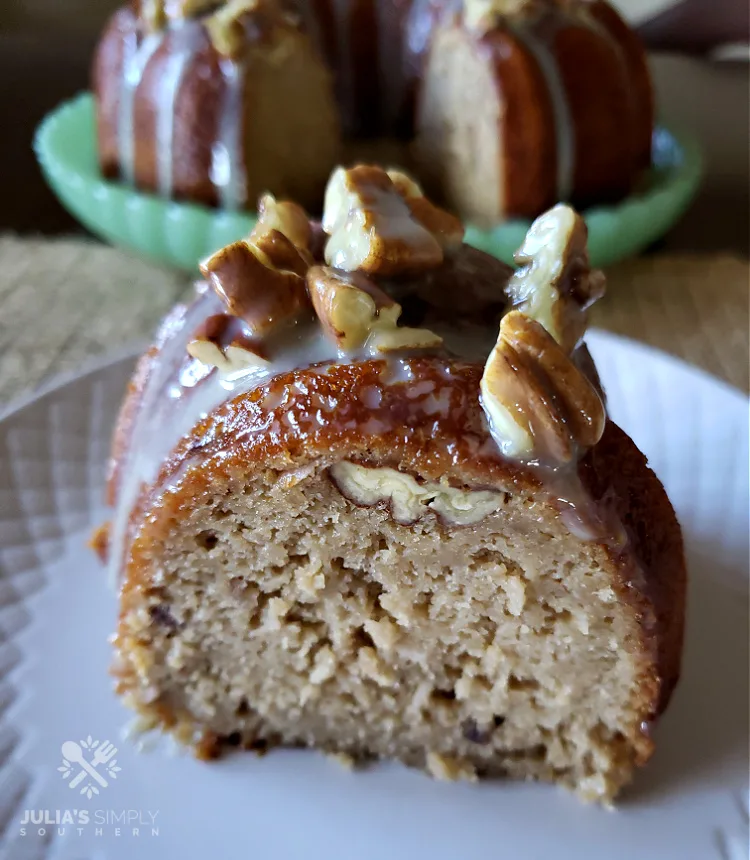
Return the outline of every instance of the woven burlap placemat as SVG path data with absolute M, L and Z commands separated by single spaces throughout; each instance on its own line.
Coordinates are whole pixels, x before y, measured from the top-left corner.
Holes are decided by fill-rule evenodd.
M 35 389 L 56 374 L 72 371 L 94 357 L 121 350 L 125 345 L 145 341 L 168 308 L 191 287 L 187 276 L 152 265 L 117 249 L 78 239 L 36 239 L 0 236 L 0 406 Z M 748 262 L 728 256 L 679 256 L 653 256 L 633 261 L 610 270 L 608 295 L 594 310 L 594 325 L 648 343 L 702 368 L 737 387 L 748 391 Z

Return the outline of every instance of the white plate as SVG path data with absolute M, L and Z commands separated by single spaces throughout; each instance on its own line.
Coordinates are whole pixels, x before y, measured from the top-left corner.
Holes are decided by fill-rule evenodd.
M 443 784 L 396 765 L 376 766 L 362 773 L 349 773 L 317 753 L 278 751 L 262 759 L 242 753 L 210 765 L 159 750 L 140 755 L 120 734 L 129 716 L 112 694 L 107 671 L 116 606 L 104 574 L 84 544 L 89 528 L 106 517 L 101 501 L 103 466 L 115 411 L 132 362 L 122 360 L 72 380 L 17 409 L 0 423 L 0 827 L 4 833 L 0 856 L 10 858 L 146 858 L 278 860 L 359 858 L 508 858 L 514 860 L 740 860 L 747 857 L 748 773 L 748 414 L 746 398 L 712 378 L 653 350 L 595 332 L 589 339 L 609 393 L 612 415 L 632 434 L 666 484 L 685 529 L 691 573 L 688 632 L 683 679 L 657 734 L 658 752 L 614 813 L 583 805 L 556 787 L 519 783 Z M 68 784 L 80 769 L 63 778 L 61 744 L 90 737 L 117 745 L 117 777 L 90 799 Z M 89 817 L 88 824 L 67 825 L 63 836 L 50 824 L 22 827 L 29 810 Z M 140 817 L 137 836 L 129 825 L 111 821 L 123 812 Z

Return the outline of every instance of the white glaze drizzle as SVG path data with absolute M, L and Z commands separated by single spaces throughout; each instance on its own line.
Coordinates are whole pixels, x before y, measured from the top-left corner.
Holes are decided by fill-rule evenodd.
M 165 457 L 179 436 L 171 432 L 172 417 L 178 411 L 175 406 L 181 395 L 181 389 L 175 384 L 183 364 L 190 335 L 207 314 L 220 312 L 220 303 L 212 296 L 205 296 L 187 309 L 176 308 L 163 324 L 155 343 L 160 349 L 159 360 L 153 363 L 124 450 L 119 453 L 117 498 L 115 510 L 110 527 L 109 566 L 111 583 L 117 583 L 126 547 L 129 518 L 132 510 L 138 500 L 143 485 L 153 473 L 157 451 Z M 170 443 L 161 445 L 168 438 Z
M 126 183 L 133 185 L 135 178 L 135 105 L 136 94 L 148 62 L 162 42 L 164 33 L 153 33 L 146 36 L 138 45 L 137 34 L 134 29 L 125 39 L 117 125 L 117 142 L 121 174 Z
M 370 221 L 368 228 L 385 240 L 400 242 L 417 254 L 426 249 L 431 250 L 437 243 L 430 232 L 414 218 L 403 198 L 394 188 L 384 189 L 368 183 L 362 191 L 367 197 L 367 211 Z M 327 221 L 325 206 L 323 226 L 330 236 L 325 249 L 325 260 L 331 266 L 349 271 L 358 268 L 358 256 L 352 245 L 351 224 L 358 224 L 363 211 L 359 190 L 349 191 L 349 212 L 345 219 Z
M 556 185 L 557 201 L 567 201 L 572 193 L 575 155 L 575 132 L 571 118 L 567 97 L 553 51 L 546 41 L 533 32 L 533 23 L 516 23 L 508 20 L 508 28 L 529 51 L 538 63 L 551 97 L 556 137 Z
M 603 542 L 613 550 L 618 551 L 624 548 L 628 541 L 627 534 L 619 517 L 613 510 L 609 510 L 606 504 L 598 504 L 593 501 L 589 492 L 584 486 L 578 471 L 578 459 L 570 464 L 556 468 L 547 467 L 534 469 L 543 485 L 547 496 L 558 510 L 561 520 L 571 534 L 583 541 Z
M 278 374 L 321 362 L 339 360 L 336 349 L 317 326 L 292 327 L 268 345 L 271 366 L 253 369 L 235 380 L 224 379 L 197 360 L 188 358 L 186 348 L 199 324 L 209 316 L 225 309 L 212 293 L 206 293 L 192 304 L 181 317 L 168 323 L 168 335 L 156 339 L 161 348 L 142 395 L 126 448 L 120 455 L 117 500 L 110 532 L 110 577 L 117 583 L 128 538 L 128 524 L 131 512 L 137 503 L 143 488 L 153 484 L 161 467 L 180 440 L 204 418 L 225 402 L 262 384 Z
M 241 128 L 244 75 L 241 65 L 228 58 L 221 58 L 220 65 L 225 85 L 216 138 L 212 147 L 212 156 L 209 174 L 223 208 L 233 210 L 241 209 L 247 201 Z M 187 18 L 170 28 L 174 42 L 165 67 L 156 84 L 154 100 L 157 186 L 161 196 L 170 197 L 173 191 L 174 139 L 176 98 L 186 69 L 201 46 L 202 23 Z M 135 106 L 137 91 L 149 61 L 162 42 L 167 31 L 147 35 L 138 46 L 135 31 L 125 41 L 125 53 L 118 119 L 118 149 L 122 176 L 131 186 L 135 181 Z
M 244 113 L 243 104 L 245 72 L 243 64 L 230 58 L 221 58 L 220 65 L 224 82 L 224 92 L 216 137 L 212 146 L 210 173 L 210 179 L 217 192 L 222 208 L 233 211 L 243 208 L 247 201 L 247 187 L 244 163 L 244 154 L 242 124 Z
M 171 197 L 173 190 L 174 138 L 177 95 L 186 69 L 200 47 L 201 24 L 193 20 L 185 20 L 172 30 L 173 36 L 172 49 L 158 82 L 156 102 L 156 153 L 158 190 L 163 197 Z

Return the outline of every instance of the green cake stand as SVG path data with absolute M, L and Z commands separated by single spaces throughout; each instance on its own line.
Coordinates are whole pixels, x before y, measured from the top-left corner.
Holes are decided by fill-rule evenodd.
M 129 248 L 156 261 L 195 271 L 198 262 L 215 250 L 248 234 L 256 219 L 248 213 L 228 212 L 193 204 L 167 200 L 102 177 L 97 160 L 93 95 L 85 92 L 48 113 L 35 134 L 34 147 L 46 180 L 63 205 L 90 231 L 113 244 Z M 663 126 L 656 127 L 653 140 L 653 169 L 642 190 L 616 205 L 593 207 L 583 212 L 588 227 L 590 253 L 593 265 L 603 267 L 639 253 L 666 233 L 685 211 L 698 187 L 701 174 L 701 156 L 696 142 Z M 510 263 L 531 222 L 521 220 L 509 220 L 488 231 L 469 226 L 466 241 Z

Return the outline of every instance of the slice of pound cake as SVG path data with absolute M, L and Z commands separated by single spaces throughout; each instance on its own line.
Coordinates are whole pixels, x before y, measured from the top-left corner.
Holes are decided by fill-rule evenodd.
M 585 226 L 573 210 L 559 205 L 535 221 L 517 255 L 517 271 L 462 243 L 462 224 L 430 203 L 408 176 L 360 165 L 335 171 L 328 185 L 322 224 L 311 222 L 297 205 L 264 197 L 252 235 L 206 259 L 194 303 L 174 309 L 136 370 L 116 428 L 109 486 L 113 516 L 100 541 L 121 591 L 115 667 L 119 693 L 147 727 L 162 727 L 209 758 L 224 747 L 310 746 L 360 759 L 392 757 L 443 778 L 507 775 L 558 782 L 593 800 L 609 801 L 653 752 L 651 730 L 678 679 L 684 616 L 685 571 L 680 530 L 664 490 L 629 437 L 608 419 L 595 368 L 582 342 L 590 304 L 603 292 L 603 277 L 588 265 Z

